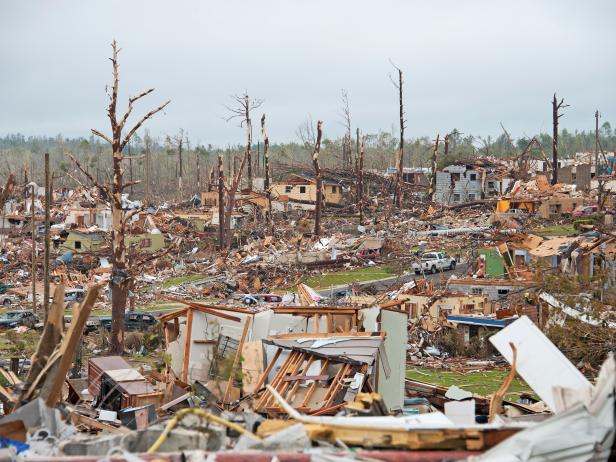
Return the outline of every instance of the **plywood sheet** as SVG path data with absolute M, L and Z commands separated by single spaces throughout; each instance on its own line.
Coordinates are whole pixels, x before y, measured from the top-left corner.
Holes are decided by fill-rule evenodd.
M 264 354 L 262 340 L 254 340 L 256 341 L 246 342 L 242 350 L 242 360 L 241 364 L 242 372 L 242 382 L 244 394 L 249 394 L 255 392 L 258 381 L 264 370 Z

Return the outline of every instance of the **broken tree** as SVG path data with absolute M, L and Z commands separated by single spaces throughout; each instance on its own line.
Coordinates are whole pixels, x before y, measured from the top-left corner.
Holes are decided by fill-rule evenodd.
M 226 119 L 229 121 L 238 117 L 242 119 L 240 126 L 245 127 L 247 140 L 245 152 L 238 170 L 234 171 L 234 177 L 230 186 L 227 186 L 227 200 L 224 227 L 225 225 L 225 243 L 228 248 L 231 244 L 231 219 L 233 210 L 235 206 L 235 196 L 241 181 L 244 166 L 248 163 L 248 188 L 252 191 L 252 177 L 251 156 L 252 134 L 252 127 L 250 115 L 251 111 L 260 107 L 263 101 L 259 100 L 251 100 L 247 94 L 233 97 L 239 105 L 237 108 L 233 108 L 227 107 L 232 114 Z
M 570 106 L 565 104 L 564 103 L 564 99 L 561 99 L 559 103 L 556 96 L 556 93 L 554 93 L 552 104 L 553 127 L 552 160 L 552 179 L 551 184 L 558 184 L 558 124 L 559 118 L 563 116 L 563 114 L 559 114 L 559 110 L 563 108 Z
M 112 53 L 113 83 L 109 97 L 109 104 L 107 112 L 111 127 L 111 136 L 107 136 L 98 130 L 92 129 L 92 133 L 108 142 L 112 146 L 113 166 L 113 184 L 102 184 L 95 180 L 86 169 L 82 167 L 75 157 L 71 156 L 72 160 L 86 177 L 103 193 L 110 198 L 112 214 L 112 275 L 110 279 L 110 285 L 112 301 L 112 323 L 110 339 L 110 353 L 122 354 L 124 350 L 124 318 L 127 300 L 129 283 L 129 275 L 127 261 L 127 249 L 125 239 L 129 220 L 141 210 L 137 209 L 128 212 L 124 211 L 122 205 L 122 194 L 126 188 L 140 181 L 124 182 L 124 167 L 123 163 L 126 158 L 123 154 L 124 149 L 143 123 L 165 108 L 171 102 L 169 100 L 146 114 L 123 136 L 123 131 L 128 119 L 132 112 L 135 102 L 154 91 L 153 87 L 135 96 L 129 97 L 127 111 L 118 121 L 117 108 L 119 86 L 118 55 L 119 51 L 115 39 L 112 43 Z
M 436 188 L 436 182 L 437 160 L 437 155 L 439 144 L 439 140 L 440 134 L 437 134 L 437 136 L 433 150 L 432 155 L 431 168 L 431 172 L 430 187 L 429 192 L 430 200 L 433 201 Z M 446 144 L 448 142 L 446 136 Z
M 270 175 L 269 152 L 269 138 L 266 131 L 265 127 L 265 123 L 266 117 L 263 113 L 261 120 L 261 128 L 262 134 L 264 141 L 264 154 L 263 152 L 265 173 L 264 187 L 267 200 L 268 211 L 267 212 L 267 220 L 271 227 L 271 234 L 274 235 L 274 225 L 272 211 L 272 202 L 270 184 Z
M 394 200 L 396 207 L 400 208 L 402 204 L 402 183 L 403 175 L 404 153 L 404 133 L 405 125 L 403 99 L 403 75 L 401 70 L 394 65 L 394 66 L 398 72 L 398 84 L 392 78 L 392 82 L 398 90 L 399 100 L 399 113 L 400 133 L 399 148 L 396 157 L 396 167 L 395 190 Z
M 320 236 L 321 207 L 323 202 L 322 191 L 322 176 L 319 161 L 322 133 L 322 121 L 317 121 L 317 135 L 314 147 L 312 159 L 315 171 L 316 191 L 315 216 L 314 233 L 317 237 Z

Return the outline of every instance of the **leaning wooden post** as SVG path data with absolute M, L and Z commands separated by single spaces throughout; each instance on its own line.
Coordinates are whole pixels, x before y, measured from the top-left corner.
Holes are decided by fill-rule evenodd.
M 319 158 L 322 134 L 322 121 L 317 121 L 317 135 L 312 158 L 315 171 L 316 189 L 315 217 L 314 234 L 318 237 L 320 234 L 321 208 L 322 202 L 322 182 L 321 171 L 319 163 Z
M 190 361 L 190 353 L 192 342 L 193 309 L 189 307 L 187 314 L 187 319 L 185 339 L 185 346 L 183 358 L 183 363 L 181 375 L 181 380 L 186 384 L 188 377 L 188 373 Z
M 31 364 L 20 399 L 21 402 L 27 400 L 32 391 L 31 386 L 44 368 L 56 347 L 62 339 L 63 327 L 64 303 L 64 284 L 61 283 L 56 286 L 54 294 L 53 301 L 38 344 L 37 349 L 31 359 Z
M 57 349 L 58 355 L 57 361 L 48 372 L 41 395 L 48 407 L 52 407 L 60 400 L 61 396 L 62 387 L 65 382 L 67 373 L 72 362 L 78 343 L 83 335 L 83 331 L 99 292 L 100 286 L 96 285 L 89 288 L 83 301 L 80 305 L 78 311 L 77 316 L 73 317 L 67 332 Z

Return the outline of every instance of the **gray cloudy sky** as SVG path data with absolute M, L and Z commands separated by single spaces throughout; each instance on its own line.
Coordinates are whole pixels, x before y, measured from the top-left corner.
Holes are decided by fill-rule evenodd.
M 616 1 L 601 1 L 472 1 L 370 1 L 356 0 L 162 1 L 154 0 L 94 1 L 3 0 L 0 4 L 0 54 L 1 58 L 0 113 L 0 134 L 17 133 L 44 135 L 88 136 L 91 127 L 107 130 L 105 85 L 110 82 L 110 41 L 115 37 L 120 44 L 121 97 L 125 98 L 149 86 L 157 89 L 134 111 L 137 115 L 167 99 L 173 100 L 167 111 L 148 124 L 154 135 L 165 135 L 184 127 L 193 141 L 222 145 L 241 142 L 244 136 L 237 124 L 223 121 L 231 95 L 244 92 L 265 100 L 261 110 L 267 112 L 271 142 L 294 140 L 297 127 L 308 117 L 324 119 L 325 136 L 335 137 L 342 132 L 339 113 L 341 88 L 348 90 L 353 124 L 367 133 L 392 129 L 397 119 L 397 96 L 388 76 L 391 72 L 390 57 L 405 73 L 405 100 L 408 122 L 407 137 L 442 134 L 455 127 L 464 132 L 483 136 L 500 134 L 501 120 L 514 137 L 550 130 L 550 100 L 554 90 L 571 105 L 561 123 L 569 129 L 592 129 L 594 109 L 599 108 L 605 120 L 616 122 L 616 96 L 614 51 L 616 47 Z

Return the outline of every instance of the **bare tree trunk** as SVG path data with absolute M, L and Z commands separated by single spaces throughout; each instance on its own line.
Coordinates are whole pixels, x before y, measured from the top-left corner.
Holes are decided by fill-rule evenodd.
M 357 177 L 358 182 L 359 180 L 359 158 L 361 153 L 360 148 L 360 131 L 358 127 L 356 130 L 356 144 L 355 167 L 355 173 Z M 356 194 L 356 204 L 359 204 L 361 194 L 360 193 L 359 189 L 357 189 Z
M 594 160 L 595 166 L 595 176 L 598 177 L 599 175 L 599 112 L 600 111 L 596 110 L 595 115 L 595 156 Z
M 268 209 L 267 214 L 267 220 L 271 230 L 271 235 L 274 236 L 274 223 L 272 209 L 272 203 L 270 183 L 270 175 L 269 152 L 269 138 L 266 131 L 265 127 L 265 123 L 266 117 L 263 113 L 261 120 L 261 126 L 262 134 L 264 141 L 264 148 L 263 155 L 265 174 L 264 188 L 267 200 Z
M 599 166 L 599 112 L 600 111 L 596 110 L 595 115 L 595 157 L 594 161 L 595 165 L 595 176 L 598 180 L 598 199 L 597 203 L 598 207 L 598 211 L 601 212 L 603 208 L 603 181 L 598 179 L 600 175 Z
M 554 94 L 553 103 L 552 101 L 553 109 L 553 127 L 552 160 L 552 177 L 551 182 L 554 186 L 558 181 L 558 153 L 557 149 L 558 143 L 558 112 L 556 94 Z
M 233 210 L 235 206 L 235 196 L 240 185 L 245 164 L 248 164 L 248 188 L 252 191 L 252 163 L 251 159 L 252 129 L 250 111 L 257 108 L 261 105 L 262 101 L 258 100 L 251 101 L 248 95 L 246 94 L 241 97 L 235 96 L 235 101 L 239 104 L 239 108 L 227 108 L 231 111 L 231 115 L 227 120 L 239 117 L 243 119 L 242 123 L 246 126 L 247 143 L 241 163 L 238 170 L 234 171 L 233 180 L 231 186 L 227 189 L 228 197 L 225 219 L 225 223 L 227 235 L 225 245 L 230 248 L 231 242 L 231 218 Z
M 226 233 L 225 242 L 227 248 L 230 248 L 232 239 L 231 225 L 232 215 L 235 205 L 235 198 L 241 179 L 244 167 L 247 161 L 248 151 L 245 151 L 242 161 L 236 173 L 230 188 L 227 189 L 227 206 L 225 216 L 225 229 Z
M 227 172 L 229 177 L 234 177 L 234 171 L 232 174 L 232 157 L 234 157 L 231 152 L 230 146 L 228 146 L 227 151 Z
M 396 176 L 395 197 L 395 203 L 396 207 L 401 208 L 402 206 L 402 185 L 403 175 L 404 153 L 404 132 L 405 126 L 403 100 L 403 75 L 401 69 L 398 69 L 398 82 L 397 87 L 399 91 L 399 111 L 400 133 L 399 147 L 396 162 L 397 172 Z
M 564 104 L 564 98 L 559 103 L 555 93 L 554 95 L 552 103 L 553 115 L 553 138 L 552 149 L 553 153 L 552 160 L 552 179 L 551 184 L 553 185 L 558 183 L 558 127 L 559 119 L 563 115 L 558 113 L 560 109 L 569 106 Z
M 258 175 L 262 174 L 261 170 L 260 158 L 261 160 L 260 145 L 260 140 L 258 140 L 257 143 L 257 151 L 256 160 L 255 164 L 256 166 L 255 170 L 257 176 Z
M 31 222 L 32 244 L 31 262 L 32 284 L 32 308 L 35 313 L 37 309 L 36 298 L 36 282 L 37 272 L 36 249 L 36 234 L 35 211 L 35 190 L 34 183 L 32 183 L 31 190 Z
M 315 172 L 316 188 L 315 218 L 314 229 L 314 233 L 317 237 L 320 236 L 321 228 L 321 208 L 323 199 L 322 190 L 322 180 L 321 171 L 319 163 L 319 158 L 322 134 L 322 121 L 317 121 L 317 138 L 314 147 L 312 159 Z
M 219 246 L 221 250 L 225 248 L 225 224 L 224 203 L 225 199 L 224 184 L 224 172 L 223 155 L 219 153 L 218 160 L 218 204 L 219 226 Z
M 364 158 L 364 139 L 362 139 L 359 153 L 358 168 L 358 176 L 357 174 L 358 182 L 358 187 L 357 187 L 359 198 L 358 197 L 359 217 L 359 224 L 363 226 L 364 218 L 363 212 L 364 192 L 363 180 Z M 358 140 L 359 138 L 359 129 L 358 131 Z
M 148 206 L 150 204 L 151 196 L 150 188 L 151 178 L 151 158 L 150 160 L 151 153 L 151 140 L 148 132 L 147 131 L 144 138 L 145 150 L 145 159 L 146 163 L 145 170 L 145 178 L 146 176 L 145 185 L 145 202 Z
M 179 160 L 179 178 L 178 183 L 180 192 L 183 188 L 183 160 L 182 156 L 183 148 L 183 138 L 181 138 L 179 142 L 178 150 Z
M 253 187 L 252 153 L 251 149 L 252 143 L 252 127 L 250 115 L 250 100 L 248 95 L 244 95 L 245 103 L 245 115 L 246 135 L 247 139 L 246 148 L 248 185 L 249 191 L 252 191 Z
M 437 162 L 437 156 L 439 141 L 440 134 L 437 134 L 437 136 L 432 154 L 431 169 L 431 174 L 429 194 L 430 200 L 434 202 L 434 196 L 436 188 L 436 184 Z
M 124 183 L 123 154 L 124 149 L 143 123 L 165 108 L 171 102 L 168 101 L 144 115 L 124 136 L 122 132 L 131 113 L 135 102 L 154 91 L 153 87 L 136 96 L 129 97 L 128 109 L 119 121 L 116 112 L 119 87 L 119 79 L 117 55 L 119 51 L 114 39 L 112 46 L 113 85 L 109 97 L 110 101 L 107 111 L 111 127 L 111 138 L 96 129 L 91 130 L 93 134 L 105 140 L 111 145 L 113 158 L 113 178 L 111 186 L 98 183 L 81 165 L 75 158 L 71 156 L 77 166 L 95 186 L 110 198 L 112 213 L 112 269 L 110 281 L 110 286 L 112 301 L 112 320 L 109 354 L 122 354 L 124 350 L 124 320 L 127 300 L 130 275 L 128 269 L 126 244 L 125 239 L 128 222 L 139 210 L 124 212 L 122 208 L 122 194 L 126 188 L 132 186 L 135 182 Z
M 45 165 L 45 224 L 44 241 L 44 289 L 43 302 L 45 321 L 46 323 L 49 310 L 50 286 L 50 215 L 50 210 L 52 197 L 50 168 L 49 161 L 49 153 L 45 153 L 44 159 Z

